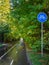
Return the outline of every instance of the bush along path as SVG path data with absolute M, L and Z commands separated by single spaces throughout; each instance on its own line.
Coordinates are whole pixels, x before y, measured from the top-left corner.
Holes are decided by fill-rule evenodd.
M 44 53 L 43 57 L 41 57 L 41 53 L 37 52 L 30 51 L 28 52 L 29 56 L 29 57 L 31 61 L 34 65 L 49 65 L 49 54 Z

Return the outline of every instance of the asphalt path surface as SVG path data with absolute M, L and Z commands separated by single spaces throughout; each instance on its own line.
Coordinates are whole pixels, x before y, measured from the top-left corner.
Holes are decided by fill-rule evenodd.
M 0 57 L 0 65 L 31 65 L 29 59 L 28 60 L 28 55 L 26 53 L 26 49 L 23 43 L 21 44 L 16 45 L 16 44 L 8 51 L 3 55 Z

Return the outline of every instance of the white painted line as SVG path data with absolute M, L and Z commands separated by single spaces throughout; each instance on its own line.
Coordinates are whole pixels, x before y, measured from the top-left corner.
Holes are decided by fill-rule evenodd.
M 12 60 L 10 64 L 11 65 L 13 64 L 14 60 Z
M 0 57 L 0 60 L 12 50 L 16 45 L 16 44 L 11 48 L 4 54 Z

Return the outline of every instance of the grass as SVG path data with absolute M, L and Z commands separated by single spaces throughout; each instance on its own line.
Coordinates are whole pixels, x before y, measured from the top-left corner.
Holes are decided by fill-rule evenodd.
M 29 56 L 31 61 L 33 65 L 49 65 L 49 55 L 48 54 L 44 54 L 43 57 L 42 57 L 40 53 L 37 53 L 29 52 Z

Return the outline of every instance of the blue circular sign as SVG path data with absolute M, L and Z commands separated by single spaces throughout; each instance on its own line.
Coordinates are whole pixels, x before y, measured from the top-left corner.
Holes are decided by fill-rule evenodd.
M 47 17 L 48 18 L 46 14 L 47 13 L 41 12 L 40 12 L 37 17 L 37 18 L 39 22 L 43 22 L 47 21 Z

